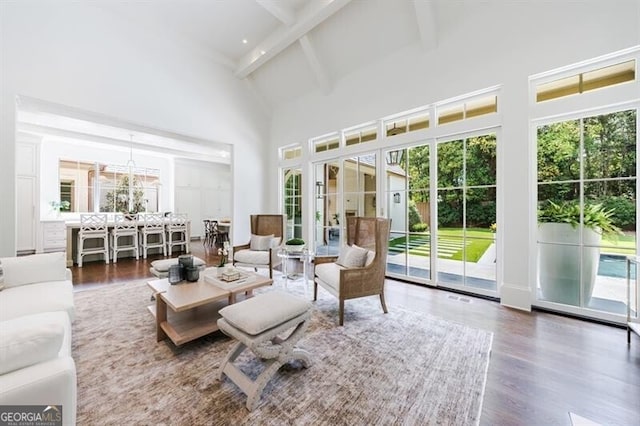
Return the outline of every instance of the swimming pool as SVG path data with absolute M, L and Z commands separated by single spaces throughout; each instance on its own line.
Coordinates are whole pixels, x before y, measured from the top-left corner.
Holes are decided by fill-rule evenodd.
M 604 276 L 618 278 L 626 278 L 626 255 L 605 254 L 601 254 L 599 259 L 598 274 L 600 276 Z M 631 271 L 631 277 L 635 279 L 635 271 L 633 268 Z

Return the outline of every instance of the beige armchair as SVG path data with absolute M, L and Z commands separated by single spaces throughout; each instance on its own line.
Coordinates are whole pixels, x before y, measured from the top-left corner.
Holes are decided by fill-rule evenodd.
M 347 217 L 347 246 L 342 249 L 340 257 L 315 257 L 314 300 L 317 300 L 318 284 L 339 300 L 339 324 L 343 326 L 344 318 L 344 300 L 374 295 L 379 295 L 383 311 L 387 314 L 387 309 L 384 298 L 384 286 L 390 226 L 390 219 L 361 217 Z M 363 266 L 351 266 L 362 261 Z M 359 250 L 354 245 L 368 251 Z
M 233 247 L 233 266 L 253 267 L 257 272 L 257 268 L 269 268 L 269 277 L 273 279 L 273 268 L 281 263 L 281 259 L 277 256 L 277 252 L 283 243 L 285 215 L 269 215 L 260 214 L 256 215 L 251 215 L 251 241 L 247 244 L 236 246 Z

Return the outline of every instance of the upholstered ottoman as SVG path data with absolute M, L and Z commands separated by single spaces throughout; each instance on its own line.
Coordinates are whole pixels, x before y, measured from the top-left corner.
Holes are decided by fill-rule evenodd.
M 159 278 L 167 278 L 170 266 L 177 265 L 178 263 L 178 258 L 172 258 L 170 259 L 162 259 L 153 261 L 151 264 L 150 272 L 155 276 Z M 206 267 L 206 263 L 201 259 L 197 257 L 193 256 L 193 266 L 198 268 L 202 272 Z
M 274 290 L 223 308 L 219 312 L 222 317 L 216 322 L 221 331 L 238 341 L 220 365 L 218 372 L 220 381 L 227 375 L 247 396 L 246 408 L 251 411 L 257 407 L 265 386 L 283 364 L 295 360 L 300 360 L 306 369 L 311 365 L 309 352 L 294 346 L 304 336 L 311 314 L 311 303 L 285 292 Z M 250 349 L 256 357 L 264 362 L 265 368 L 254 381 L 232 363 L 246 348 Z M 293 328 L 293 331 L 285 340 L 277 336 Z

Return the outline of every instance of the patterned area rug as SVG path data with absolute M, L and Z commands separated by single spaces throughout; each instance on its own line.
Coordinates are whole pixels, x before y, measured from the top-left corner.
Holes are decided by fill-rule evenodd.
M 491 333 L 391 306 L 389 314 L 383 315 L 377 297 L 346 301 L 345 327 L 337 327 L 337 300 L 322 292 L 314 306 L 311 324 L 300 345 L 312 353 L 313 365 L 307 370 L 296 364 L 283 366 L 266 387 L 259 407 L 251 413 L 245 409 L 246 397 L 229 379 L 218 382 L 215 370 L 232 345 L 232 340 L 218 332 L 178 348 L 167 342 L 156 343 L 154 320 L 148 310 L 150 291 L 143 282 L 75 293 L 77 314 L 74 324 L 73 350 L 78 376 L 78 424 L 169 424 L 173 425 L 224 424 L 311 424 L 316 425 L 427 424 L 458 425 L 477 424 L 479 420 L 492 340 Z M 261 367 L 246 351 L 240 358 L 242 369 L 255 376 Z M 288 290 L 296 294 L 297 283 L 289 283 Z

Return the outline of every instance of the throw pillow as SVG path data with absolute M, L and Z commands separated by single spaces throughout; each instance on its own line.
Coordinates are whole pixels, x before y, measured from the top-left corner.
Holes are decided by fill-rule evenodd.
M 36 316 L 28 316 L 5 321 L 0 324 L 0 375 L 32 365 L 57 357 L 64 339 L 64 325 L 50 322 L 43 323 L 35 320 Z M 33 321 L 27 317 L 33 317 Z
M 63 252 L 54 252 L 56 253 L 37 254 L 26 256 L 1 258 L 2 263 L 5 288 L 40 282 L 59 281 L 63 281 L 67 280 L 66 267 L 66 254 Z
M 275 236 L 273 234 L 267 235 L 255 235 L 251 234 L 250 249 L 254 251 L 267 251 L 271 248 L 272 240 Z
M 345 246 L 341 249 L 340 254 L 336 262 L 337 264 L 347 268 L 359 268 L 364 266 L 367 259 L 368 250 L 357 246 L 356 244 L 352 246 Z

